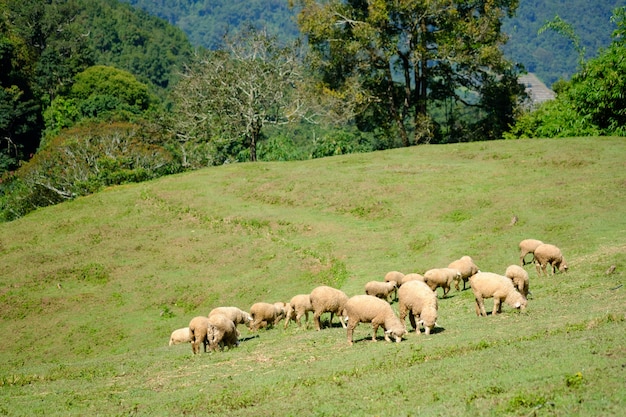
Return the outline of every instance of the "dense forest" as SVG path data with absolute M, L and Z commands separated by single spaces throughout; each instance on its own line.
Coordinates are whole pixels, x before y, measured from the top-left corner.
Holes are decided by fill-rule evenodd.
M 557 15 L 572 25 L 578 35 L 588 58 L 595 56 L 601 48 L 609 46 L 612 29 L 609 20 L 613 9 L 624 4 L 623 0 L 599 0 L 592 2 L 585 0 L 571 0 L 566 2 L 558 0 L 520 0 L 515 16 L 503 19 L 503 29 L 510 37 L 509 41 L 503 48 L 506 56 L 513 61 L 522 63 L 527 71 L 534 73 L 549 86 L 559 79 L 569 79 L 579 68 L 578 54 L 570 40 L 550 30 L 538 35 L 539 28 Z M 214 49 L 221 47 L 224 33 L 239 29 L 246 21 L 267 27 L 269 32 L 275 34 L 282 39 L 292 39 L 300 35 L 295 20 L 297 9 L 288 8 L 289 0 L 122 0 L 167 20 L 184 31 L 193 45 Z
M 626 7 L 615 9 L 604 29 L 610 32 L 610 43 L 595 56 L 581 54 L 586 44 L 574 20 L 552 19 L 550 29 L 539 36 L 555 36 L 574 45 L 576 70 L 570 79 L 554 83 L 558 98 L 535 109 L 529 108 L 523 86 L 517 80 L 523 68 L 508 59 L 502 48 L 508 36 L 502 23 L 516 14 L 517 0 L 461 2 L 451 8 L 439 3 L 292 0 L 293 10 L 283 2 L 247 2 L 244 14 L 234 2 L 205 7 L 209 3 L 161 0 L 149 4 L 167 11 L 167 20 L 188 23 L 210 47 L 193 46 L 183 30 L 143 9 L 117 0 L 0 0 L 0 220 L 12 220 L 40 207 L 93 193 L 106 186 L 148 180 L 159 176 L 216 165 L 246 161 L 297 160 L 418 145 L 491 140 L 505 138 L 626 135 L 626 62 Z M 200 23 L 210 15 L 221 24 Z

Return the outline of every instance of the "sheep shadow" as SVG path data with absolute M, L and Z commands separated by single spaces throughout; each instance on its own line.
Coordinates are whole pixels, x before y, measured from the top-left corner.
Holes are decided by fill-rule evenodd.
M 238 339 L 239 343 L 245 342 L 254 339 L 259 338 L 261 337 L 257 334 L 253 335 L 251 335 L 241 338 Z

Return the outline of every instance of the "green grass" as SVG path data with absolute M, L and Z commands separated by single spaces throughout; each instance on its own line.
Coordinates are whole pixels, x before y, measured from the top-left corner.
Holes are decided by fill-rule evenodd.
M 167 177 L 152 182 L 112 188 L 98 194 L 38 211 L 0 227 L 0 415 L 118 415 L 341 416 L 346 415 L 505 416 L 618 416 L 626 410 L 626 287 L 622 287 L 626 265 L 626 144 L 625 138 L 577 138 L 562 140 L 521 140 L 419 147 L 298 162 L 238 164 Z M 471 255 L 482 270 L 501 273 L 518 259 L 517 242 L 531 236 L 561 246 L 571 268 L 567 274 L 538 278 L 533 266 L 527 266 L 533 296 L 524 314 L 504 306 L 502 316 L 476 317 L 471 291 L 454 291 L 439 303 L 439 331 L 428 336 L 409 333 L 402 343 L 370 342 L 371 325 L 357 326 L 354 346 L 347 345 L 345 329 L 336 327 L 318 332 L 293 325 L 251 333 L 242 327 L 242 344 L 235 350 L 192 356 L 190 345 L 167 346 L 170 332 L 219 305 L 234 305 L 247 309 L 256 301 L 286 301 L 321 284 L 336 286 L 350 295 L 361 294 L 366 281 L 382 278 L 387 271 L 420 272 L 442 266 L 463 255 Z M 617 265 L 612 275 L 604 274 L 610 265 Z M 520 220 L 511 227 L 513 214 Z

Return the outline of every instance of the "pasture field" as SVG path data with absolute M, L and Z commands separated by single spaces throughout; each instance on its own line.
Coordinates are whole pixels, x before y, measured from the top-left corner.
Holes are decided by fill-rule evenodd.
M 296 162 L 235 164 L 161 178 L 155 181 L 111 188 L 90 196 L 35 212 L 0 227 L 0 415 L 19 416 L 121 415 L 338 416 L 622 416 L 626 411 L 626 168 L 626 138 L 573 138 L 483 142 L 417 147 Z M 501 316 L 476 317 L 472 290 L 452 292 L 439 302 L 438 329 L 430 335 L 410 333 L 399 343 L 373 342 L 370 324 L 358 325 L 352 347 L 338 323 L 319 332 L 293 324 L 252 332 L 242 327 L 239 348 L 193 356 L 189 344 L 168 347 L 169 333 L 217 306 L 235 305 L 246 310 L 256 301 L 286 301 L 321 284 L 338 287 L 350 295 L 362 294 L 367 280 L 382 280 L 386 271 L 419 272 L 444 266 L 463 255 L 470 255 L 482 270 L 503 274 L 507 266 L 519 262 L 518 241 L 535 237 L 561 247 L 569 265 L 569 273 L 538 278 L 534 265 L 527 265 L 532 296 L 524 313 L 504 305 Z

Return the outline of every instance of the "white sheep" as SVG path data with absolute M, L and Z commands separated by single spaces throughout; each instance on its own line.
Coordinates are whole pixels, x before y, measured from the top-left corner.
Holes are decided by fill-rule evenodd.
M 424 276 L 420 274 L 416 273 L 409 273 L 404 276 L 400 285 L 404 285 L 406 283 L 410 281 L 416 280 L 424 282 L 425 280 Z
M 424 327 L 425 334 L 429 334 L 435 326 L 438 314 L 438 302 L 436 293 L 425 283 L 419 280 L 415 280 L 403 284 L 398 291 L 398 297 L 400 316 L 400 320 L 403 324 L 408 313 L 410 322 L 416 333 L 420 334 L 420 324 Z
M 396 315 L 393 311 L 389 303 L 379 298 L 368 295 L 358 295 L 352 297 L 346 302 L 344 312 L 347 317 L 347 338 L 350 345 L 353 345 L 353 332 L 356 326 L 360 323 L 372 323 L 373 331 L 372 340 L 376 342 L 376 336 L 379 325 L 383 327 L 385 340 L 390 341 L 389 335 L 393 336 L 396 342 L 400 342 L 403 335 L 407 333 L 405 326 Z
M 503 301 L 513 308 L 525 310 L 527 303 L 527 299 L 520 293 L 515 288 L 511 280 L 507 277 L 493 273 L 487 272 L 479 272 L 470 278 L 470 285 L 474 294 L 476 303 L 476 315 L 487 316 L 484 305 L 484 298 L 494 298 L 494 306 L 492 316 L 501 313 L 501 305 Z
M 207 340 L 208 321 L 208 317 L 202 316 L 198 316 L 191 319 L 189 326 L 190 336 L 193 354 L 199 353 L 199 346 L 201 342 L 204 347 L 204 352 L 207 352 L 208 338 Z
M 551 266 L 551 272 L 553 276 L 557 267 L 560 272 L 567 272 L 568 266 L 564 258 L 560 249 L 554 245 L 550 244 L 541 244 L 536 248 L 534 253 L 536 270 L 540 277 L 542 273 L 546 276 L 546 268 L 548 264 Z
M 218 307 L 211 310 L 208 316 L 209 317 L 216 314 L 221 314 L 227 317 L 236 324 L 243 324 L 249 327 L 252 323 L 253 320 L 250 314 L 244 311 L 237 307 Z
M 429 270 L 424 273 L 424 281 L 434 292 L 440 286 L 443 290 L 443 297 L 445 297 L 449 291 L 452 283 L 454 281 L 458 282 L 461 278 L 461 274 L 458 270 L 450 268 L 434 268 Z
M 342 315 L 344 307 L 348 299 L 347 295 L 343 291 L 327 286 L 317 286 L 310 294 L 310 298 L 314 313 L 314 318 L 316 330 L 321 330 L 321 324 L 320 315 L 326 312 L 330 312 L 330 325 L 332 328 L 332 321 L 335 314 L 339 317 L 342 327 L 347 328 Z
M 396 298 L 398 285 L 396 281 L 388 281 L 384 282 L 376 281 L 370 281 L 365 284 L 365 293 L 388 301 L 390 295 L 394 294 L 393 298 Z
M 279 302 L 272 304 L 263 302 L 259 302 L 252 305 L 250 309 L 250 314 L 253 320 L 250 326 L 251 331 L 258 330 L 259 328 L 266 327 L 270 325 L 275 326 L 285 317 L 287 307 L 285 303 Z
M 401 284 L 402 280 L 405 275 L 401 272 L 397 271 L 389 271 L 391 272 L 387 272 L 384 278 L 385 283 L 386 282 L 396 282 L 398 288 Z
M 471 276 L 479 272 L 479 269 L 471 257 L 466 255 L 452 262 L 448 266 L 448 268 L 455 269 L 459 271 L 461 275 L 461 279 L 463 280 L 463 290 L 467 289 L 466 288 L 466 284 Z M 455 280 L 455 289 L 459 291 L 459 280 Z
M 305 318 L 306 325 L 308 328 L 308 322 L 309 312 L 314 310 L 310 298 L 310 294 L 299 294 L 292 297 L 290 301 L 287 305 L 287 308 L 284 328 L 287 328 L 291 320 L 295 321 L 299 326 L 302 325 L 300 321 L 303 315 Z
M 543 243 L 542 241 L 535 239 L 524 239 L 519 243 L 520 255 L 520 265 L 523 266 L 527 264 L 524 257 L 528 254 L 533 254 L 533 259 L 527 263 L 532 263 L 534 260 L 534 252 L 537 247 Z
M 236 324 L 227 316 L 223 314 L 215 313 L 208 317 L 207 336 L 208 343 L 211 350 L 215 351 L 218 349 L 223 350 L 224 346 L 230 348 L 238 346 L 240 334 L 236 327 Z
M 523 296 L 528 297 L 529 291 L 529 275 L 525 269 L 518 265 L 510 265 L 505 272 L 505 276 L 512 280 L 513 284 L 517 289 Z
M 169 346 L 171 346 L 177 344 L 186 343 L 191 342 L 191 337 L 189 327 L 184 327 L 186 328 L 181 328 L 173 331 L 171 334 L 169 342 Z

